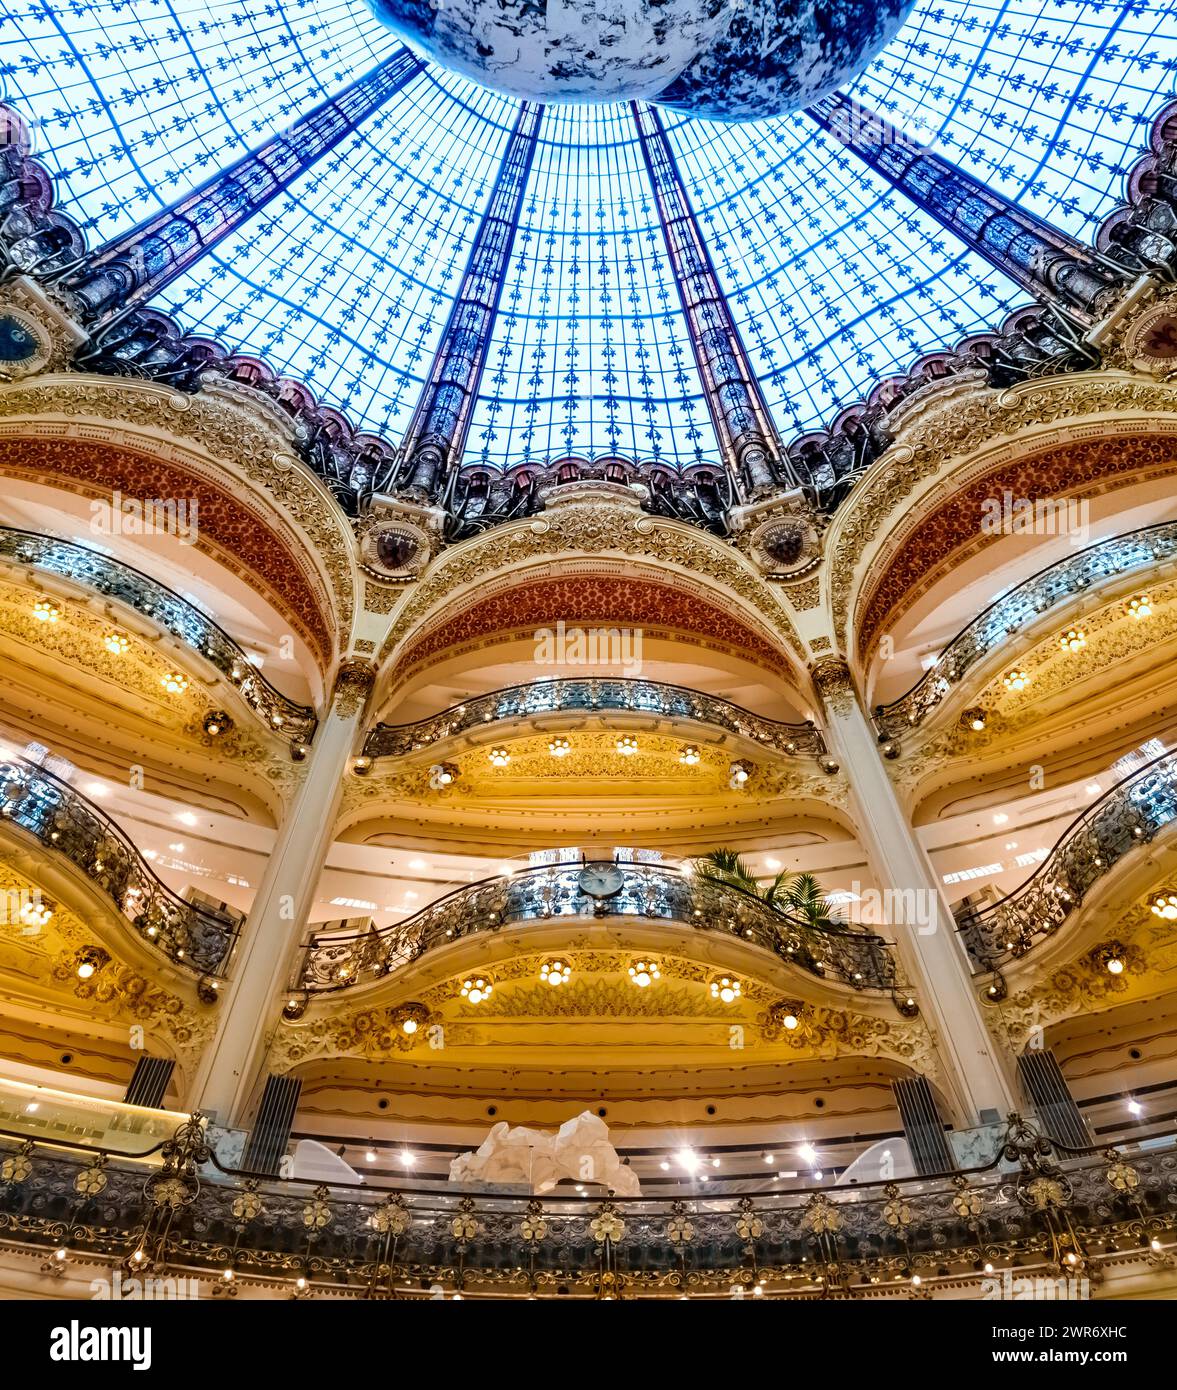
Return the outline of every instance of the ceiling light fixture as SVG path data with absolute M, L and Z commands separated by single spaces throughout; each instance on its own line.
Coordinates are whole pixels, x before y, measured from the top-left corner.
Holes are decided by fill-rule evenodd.
M 124 655 L 129 650 L 130 642 L 126 636 L 116 631 L 111 631 L 104 636 L 104 646 L 109 653 L 116 656 Z
M 693 745 L 686 745 L 682 750 L 679 756 L 680 763 L 693 766 L 698 764 L 701 760 L 701 755 L 697 746 Z
M 496 747 L 491 749 L 488 755 L 490 763 L 496 767 L 505 767 L 510 761 L 510 753 L 506 748 Z
M 489 998 L 493 991 L 493 982 L 485 976 L 477 976 L 466 979 L 463 983 L 460 990 L 460 995 L 472 1004 L 477 1005 Z
M 559 737 L 551 739 L 548 746 L 551 757 L 560 758 L 567 756 L 570 751 L 570 743 L 567 738 Z
M 712 998 L 727 1004 L 734 1003 L 741 995 L 741 982 L 737 979 L 726 975 L 717 978 L 710 983 L 710 994 Z
M 441 790 L 452 784 L 458 776 L 458 769 L 455 765 L 448 763 L 442 763 L 431 766 L 429 770 L 429 785 L 431 790 Z
M 570 978 L 571 972 L 570 964 L 562 958 L 544 962 L 541 966 L 540 975 L 542 981 L 552 986 L 558 986 L 567 983 Z
M 1127 606 L 1127 612 L 1135 620 L 1143 620 L 1148 618 L 1153 612 L 1149 595 L 1142 594 L 1129 599 Z
M 1150 910 L 1155 915 L 1167 921 L 1177 920 L 1177 890 L 1167 889 L 1154 894 L 1149 901 Z
M 35 602 L 33 608 L 33 614 L 36 620 L 49 624 L 58 622 L 61 616 L 61 611 L 50 600 L 42 599 Z
M 629 735 L 625 735 L 618 738 L 616 742 L 616 751 L 623 756 L 631 756 L 637 754 L 639 750 L 639 745 L 635 736 Z
M 176 672 L 168 672 L 161 680 L 161 684 L 166 691 L 171 694 L 181 694 L 187 689 L 189 684 L 188 680 L 183 674 Z
M 660 971 L 656 962 L 645 960 L 638 960 L 629 966 L 628 973 L 633 983 L 639 988 L 645 989 L 649 987 L 660 978 Z
M 1025 689 L 1030 682 L 1030 678 L 1024 670 L 1016 669 L 1003 676 L 1003 683 L 1008 690 L 1015 692 L 1019 692 Z
M 1081 629 L 1072 628 L 1067 630 L 1060 638 L 1060 646 L 1062 650 L 1074 654 L 1079 652 L 1087 646 L 1087 640 L 1085 632 Z

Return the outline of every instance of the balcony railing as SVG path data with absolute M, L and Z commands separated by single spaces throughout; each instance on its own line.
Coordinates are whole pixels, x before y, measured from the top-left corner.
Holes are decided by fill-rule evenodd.
M 88 548 L 50 536 L 9 527 L 0 527 L 0 559 L 61 577 L 129 607 L 204 658 L 237 689 L 244 701 L 267 726 L 297 743 L 307 742 L 315 735 L 316 719 L 313 709 L 291 701 L 272 686 L 250 662 L 244 650 L 219 625 L 186 600 L 130 566 Z
M 918 683 L 897 700 L 875 708 L 875 722 L 880 732 L 894 739 L 924 722 L 974 666 L 1016 632 L 1029 626 L 1041 615 L 1061 605 L 1089 587 L 1177 557 L 1177 522 L 1168 522 L 1117 536 L 1078 552 L 1030 577 L 989 606 L 951 641 Z
M 56 1141 L 52 1148 L 0 1131 L 0 1231 L 6 1242 L 44 1253 L 46 1274 L 60 1273 L 74 1261 L 110 1264 L 137 1278 L 206 1277 L 215 1296 L 232 1295 L 255 1279 L 269 1293 L 276 1282 L 294 1297 L 334 1294 L 368 1298 L 635 1298 L 930 1297 L 941 1280 L 951 1297 L 965 1284 L 975 1297 L 1081 1297 L 1100 1280 L 1104 1264 L 1130 1260 L 1170 1269 L 1177 1214 L 1177 1145 L 1171 1135 L 1143 1149 L 1130 1143 L 1093 1150 L 1055 1149 L 1029 1124 L 1012 1116 L 1000 1155 L 986 1166 L 943 1176 L 867 1184 L 824 1192 L 782 1190 L 718 1196 L 617 1199 L 606 1193 L 503 1196 L 459 1187 L 451 1195 L 403 1186 L 391 1191 L 268 1177 L 220 1166 L 197 1115 L 147 1162 Z
M 111 819 L 57 776 L 23 759 L 0 759 L 0 819 L 24 830 L 47 849 L 68 859 L 108 898 L 142 938 L 178 966 L 201 975 L 222 976 L 237 931 L 235 923 L 180 898 L 154 874 L 131 841 Z
M 621 890 L 606 900 L 593 900 L 579 887 L 580 863 L 539 867 L 463 888 L 441 898 L 404 923 L 349 938 L 315 932 L 306 946 L 297 988 L 313 993 L 337 990 L 390 975 L 428 952 L 475 934 L 509 927 L 607 915 L 686 924 L 701 931 L 724 932 L 765 950 L 820 979 L 836 981 L 857 990 L 896 991 L 899 987 L 893 955 L 883 938 L 851 928 L 826 929 L 776 911 L 752 895 L 703 877 L 653 865 L 623 864 Z
M 1084 900 L 1091 887 L 1133 849 L 1152 840 L 1159 830 L 1177 818 L 1177 750 L 1158 756 L 1106 792 L 1066 829 L 1047 857 L 1024 884 L 994 904 L 963 918 L 957 926 L 977 969 L 990 971 L 1003 961 L 1025 955 L 1039 941 L 1053 935 Z
M 368 757 L 401 756 L 428 748 L 441 741 L 477 728 L 488 729 L 497 722 L 514 721 L 551 713 L 630 712 L 697 723 L 738 735 L 780 755 L 822 757 L 827 751 L 821 734 L 811 721 L 795 724 L 772 721 L 724 700 L 680 686 L 643 680 L 590 677 L 546 680 L 506 688 L 477 697 L 416 722 L 402 725 L 378 724 L 369 734 L 363 751 Z

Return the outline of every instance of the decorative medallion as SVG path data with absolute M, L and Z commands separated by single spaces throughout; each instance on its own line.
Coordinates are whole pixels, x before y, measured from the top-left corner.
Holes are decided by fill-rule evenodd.
M 820 531 L 812 516 L 807 513 L 796 513 L 785 516 L 775 515 L 761 523 L 749 538 L 749 551 L 754 561 L 768 577 L 780 580 L 797 578 L 811 572 L 820 561 Z
M 358 529 L 359 553 L 360 563 L 367 573 L 386 582 L 406 583 L 416 579 L 431 555 L 431 544 L 428 536 L 422 529 L 403 519 L 390 520 L 385 516 L 374 516 L 367 519 Z
M 1152 375 L 1162 377 L 1177 371 L 1177 300 L 1168 298 L 1145 313 L 1135 322 L 1125 338 L 1122 350 L 1135 367 Z

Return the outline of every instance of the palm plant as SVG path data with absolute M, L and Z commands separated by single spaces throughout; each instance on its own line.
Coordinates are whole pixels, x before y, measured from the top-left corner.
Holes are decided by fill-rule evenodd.
M 826 893 L 814 875 L 807 873 L 793 874 L 786 870 L 779 871 L 772 879 L 762 883 L 736 850 L 717 848 L 692 860 L 692 868 L 697 875 L 738 889 L 758 898 L 775 911 L 802 919 L 811 927 L 829 929 L 844 925 L 832 917 Z

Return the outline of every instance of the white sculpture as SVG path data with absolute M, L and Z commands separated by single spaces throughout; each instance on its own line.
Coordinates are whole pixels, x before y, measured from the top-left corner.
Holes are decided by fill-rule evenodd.
M 631 1168 L 621 1162 L 609 1138 L 608 1128 L 598 1116 L 586 1111 L 562 1125 L 555 1135 L 522 1127 L 512 1128 L 504 1122 L 496 1124 L 476 1151 L 464 1153 L 451 1162 L 449 1177 L 451 1183 L 523 1184 L 538 1196 L 553 1191 L 561 1180 L 602 1186 L 621 1197 L 640 1196 L 640 1183 Z

